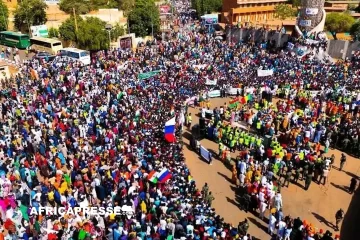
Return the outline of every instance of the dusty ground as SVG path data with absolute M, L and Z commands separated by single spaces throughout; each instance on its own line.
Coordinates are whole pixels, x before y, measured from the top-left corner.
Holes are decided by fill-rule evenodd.
M 287 188 L 282 188 L 283 202 L 284 206 L 283 209 L 284 215 L 290 215 L 293 217 L 298 217 L 311 223 L 319 229 L 334 231 L 332 226 L 335 222 L 335 213 L 341 207 L 346 213 L 340 233 L 342 240 L 358 239 L 360 232 L 360 228 L 356 227 L 360 218 L 360 194 L 358 190 L 354 195 L 350 195 L 347 191 L 352 176 L 359 176 L 360 172 L 360 160 L 348 155 L 346 164 L 342 172 L 338 171 L 339 162 L 341 151 L 330 149 L 327 155 L 335 154 L 336 158 L 334 166 L 329 175 L 328 180 L 325 186 L 312 183 L 308 191 L 303 190 L 304 181 L 299 181 L 299 186 L 292 184 Z M 251 222 L 249 230 L 250 234 L 260 239 L 269 239 L 267 232 L 267 222 L 260 220 L 257 215 L 246 213 L 239 209 L 235 194 L 235 187 L 231 182 L 231 171 L 225 167 L 223 163 L 216 159 L 209 165 L 200 159 L 199 155 L 188 148 L 190 132 L 184 131 L 184 154 L 186 158 L 187 164 L 200 189 L 207 181 L 215 198 L 213 202 L 213 206 L 220 215 L 228 222 L 236 225 L 246 217 Z M 210 140 L 204 139 L 201 144 L 216 153 L 218 152 L 218 145 Z M 219 99 L 211 99 L 211 108 L 218 107 L 230 99 Z M 199 108 L 188 108 L 193 117 L 193 124 L 198 124 L 198 117 L 195 115 L 199 112 Z M 233 153 L 234 158 L 237 153 Z

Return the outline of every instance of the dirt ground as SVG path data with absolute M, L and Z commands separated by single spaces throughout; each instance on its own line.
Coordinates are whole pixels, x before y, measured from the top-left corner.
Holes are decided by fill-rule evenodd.
M 282 188 L 283 204 L 283 211 L 285 216 L 289 215 L 293 217 L 298 217 L 311 223 L 318 229 L 329 230 L 335 234 L 340 234 L 342 240 L 358 239 L 360 233 L 360 229 L 358 223 L 360 219 L 360 193 L 358 190 L 354 195 L 350 195 L 347 191 L 351 177 L 360 175 L 360 163 L 359 159 L 347 155 L 347 162 L 342 172 L 338 170 L 341 151 L 330 149 L 327 155 L 335 154 L 336 158 L 334 167 L 329 174 L 327 183 L 323 186 L 316 183 L 312 182 L 308 191 L 303 190 L 304 181 L 299 181 L 298 185 L 290 184 L 289 188 Z M 237 201 L 235 191 L 236 187 L 231 182 L 231 172 L 219 159 L 214 159 L 212 165 L 202 161 L 200 156 L 189 149 L 189 137 L 191 133 L 186 130 L 183 135 L 183 139 L 185 144 L 184 149 L 187 164 L 197 184 L 200 189 L 207 181 L 215 199 L 212 204 L 217 213 L 221 215 L 226 221 L 235 225 L 247 218 L 250 222 L 249 233 L 259 239 L 271 239 L 267 232 L 267 220 L 263 221 L 258 218 L 257 214 L 247 213 L 239 209 L 239 205 Z M 335 223 L 335 212 L 341 208 L 345 211 L 345 217 L 340 232 L 335 232 L 333 228 Z M 207 139 L 203 139 L 200 144 L 216 154 L 218 153 L 218 144 Z M 217 98 L 211 100 L 211 108 L 218 107 L 229 101 L 229 98 Z M 189 112 L 191 112 L 193 117 L 193 125 L 199 123 L 197 115 L 200 108 L 189 108 Z M 235 158 L 237 153 L 231 154 Z M 268 215 L 269 211 L 265 214 Z

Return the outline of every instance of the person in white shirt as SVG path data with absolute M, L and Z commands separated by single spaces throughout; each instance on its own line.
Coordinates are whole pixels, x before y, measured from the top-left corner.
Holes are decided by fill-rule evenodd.
M 262 219 L 264 218 L 264 215 L 266 211 L 267 206 L 268 206 L 266 202 L 260 202 L 259 208 L 260 214 L 259 213 L 259 218 Z
M 329 168 L 327 167 L 325 167 L 325 170 L 324 168 L 321 176 L 319 182 L 320 183 L 322 182 L 323 185 L 325 185 L 329 172 Z
M 187 236 L 191 236 L 192 239 L 194 236 L 193 232 L 194 230 L 194 226 L 190 224 L 188 224 L 186 228 Z
M 280 220 L 278 224 L 278 229 L 277 234 L 280 239 L 282 239 L 283 238 L 285 233 L 286 223 L 284 221 Z
M 275 218 L 274 214 L 271 213 L 269 217 L 268 233 L 271 235 L 274 233 L 275 229 L 276 222 L 276 218 Z

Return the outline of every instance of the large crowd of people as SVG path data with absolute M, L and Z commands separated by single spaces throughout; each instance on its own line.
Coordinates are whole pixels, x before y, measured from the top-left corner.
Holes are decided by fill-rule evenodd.
M 182 115 L 188 108 L 182 104 L 187 98 L 211 90 L 205 84 L 206 80 L 217 80 L 217 84 L 224 88 L 228 85 L 259 88 L 265 84 L 272 89 L 287 89 L 288 85 L 297 87 L 289 90 L 289 98 L 294 103 L 278 104 L 277 109 L 300 105 L 311 106 L 310 113 L 314 112 L 319 120 L 320 114 L 315 102 L 300 94 L 308 89 L 320 91 L 318 100 L 333 99 L 333 106 L 344 107 L 335 113 L 335 122 L 351 109 L 350 117 L 336 124 L 311 125 L 311 121 L 304 125 L 305 137 L 297 141 L 301 131 L 283 142 L 295 142 L 282 148 L 297 148 L 305 151 L 304 158 L 310 159 L 309 165 L 318 153 L 305 143 L 315 140 L 306 135 L 308 128 L 316 132 L 323 126 L 336 133 L 330 139 L 343 133 L 334 144 L 350 136 L 349 143 L 356 139 L 358 107 L 346 109 L 344 105 L 354 100 L 350 98 L 335 99 L 358 90 L 359 84 L 357 78 L 360 68 L 356 60 L 332 64 L 322 63 L 312 59 L 300 59 L 282 52 L 278 54 L 270 54 L 254 45 L 240 44 L 231 46 L 206 34 L 201 34 L 192 27 L 192 19 L 184 15 L 179 15 L 180 30 L 167 41 L 156 41 L 156 48 L 145 47 L 142 51 L 116 49 L 96 52 L 89 66 L 59 56 L 54 63 L 38 60 L 25 60 L 14 79 L 5 82 L 1 89 L 0 133 L 0 200 L 1 226 L 0 239 L 169 239 L 252 239 L 247 232 L 249 225 L 246 220 L 234 226 L 225 222 L 210 206 L 214 198 L 209 185 L 199 189 L 185 164 L 181 143 Z M 250 190 L 258 181 L 260 210 L 273 205 L 277 211 L 270 213 L 269 232 L 285 239 L 303 239 L 304 234 L 311 240 L 311 225 L 298 219 L 293 220 L 281 216 L 281 195 L 272 188 L 269 174 L 272 168 L 257 168 L 258 162 L 266 163 L 267 159 L 245 152 L 245 148 L 256 145 L 250 137 L 249 146 L 235 145 L 243 151 L 238 164 L 239 180 L 243 187 L 247 182 Z M 77 207 L 126 207 L 132 214 L 118 215 L 110 214 L 33 214 L 30 210 L 46 206 L 72 208 Z M 176 133 L 177 141 L 170 143 L 164 140 L 163 125 L 174 116 L 177 122 Z M 258 120 L 272 118 L 275 111 L 263 106 L 257 114 Z M 261 135 L 273 131 L 273 135 L 277 135 L 280 129 L 264 121 L 260 130 Z M 275 70 L 272 77 L 256 77 L 258 67 Z M 280 156 L 271 154 L 270 158 L 280 164 L 280 171 L 287 172 L 294 169 L 288 165 L 284 168 Z M 140 80 L 138 73 L 158 71 L 157 75 Z M 333 239 L 329 231 L 322 236 L 317 232 L 313 239 Z M 291 120 L 284 130 L 298 128 L 299 124 Z M 306 176 L 315 171 L 309 166 Z M 336 86 L 345 86 L 338 94 Z M 159 173 L 167 173 L 165 182 Z M 188 5 L 182 3 L 181 8 L 187 9 Z M 260 217 L 264 216 L 264 211 L 260 211 Z

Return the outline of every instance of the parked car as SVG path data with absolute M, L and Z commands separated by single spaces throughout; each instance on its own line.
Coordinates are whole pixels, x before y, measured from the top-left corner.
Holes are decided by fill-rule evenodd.
M 47 52 L 40 52 L 36 54 L 32 57 L 35 59 L 39 59 L 37 60 L 44 59 L 47 61 L 52 61 L 54 60 L 56 56 L 51 54 Z

